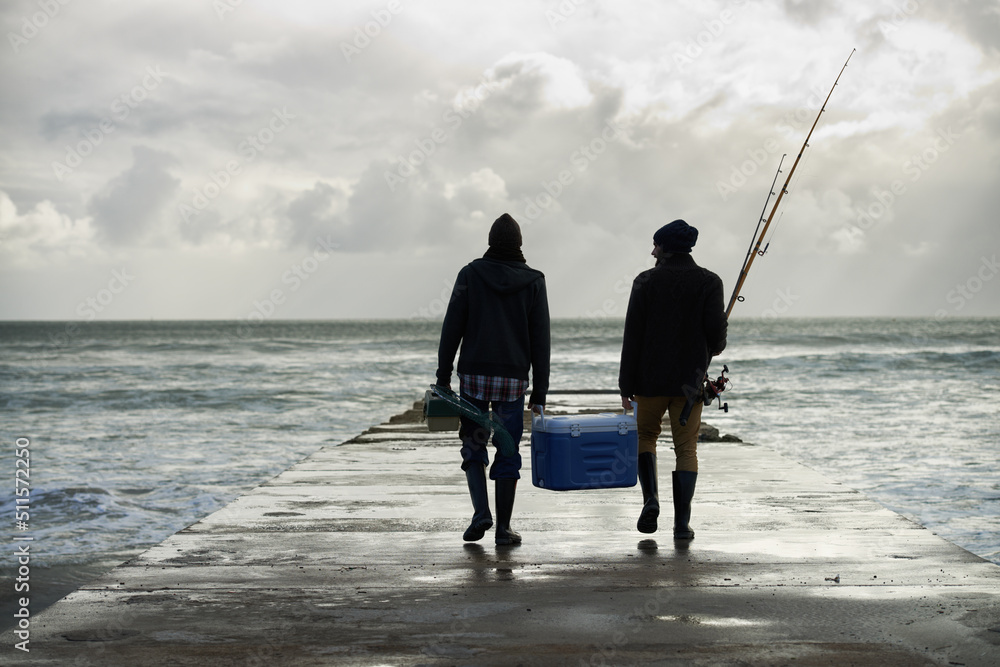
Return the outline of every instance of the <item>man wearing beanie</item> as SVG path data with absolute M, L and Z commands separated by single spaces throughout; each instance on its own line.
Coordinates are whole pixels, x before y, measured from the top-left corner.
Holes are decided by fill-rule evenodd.
M 621 358 L 619 385 L 623 407 L 628 409 L 633 399 L 637 404 L 636 414 L 638 435 L 638 473 L 644 504 L 636 527 L 642 533 L 656 532 L 659 507 L 656 456 L 656 442 L 664 415 L 668 413 L 676 458 L 676 467 L 672 474 L 675 540 L 690 540 L 695 536 L 689 522 L 698 469 L 696 448 L 702 408 L 701 389 L 711 357 L 722 352 L 726 345 L 727 323 L 724 306 L 722 281 L 716 274 L 697 265 L 690 254 L 699 232 L 682 220 L 676 220 L 659 229 L 653 236 L 655 267 L 636 276 L 633 284 L 626 317 Z M 680 425 L 680 415 L 690 396 L 695 403 L 685 426 Z
M 493 223 L 488 236 L 489 248 L 482 258 L 474 260 L 459 271 L 443 323 L 438 355 L 437 385 L 450 388 L 454 358 L 461 344 L 457 369 L 462 397 L 482 411 L 491 410 L 518 445 L 523 431 L 524 395 L 529 385 L 529 369 L 533 383 L 528 408 L 544 406 L 549 379 L 550 325 L 544 274 L 528 266 L 521 251 L 522 239 L 519 224 L 506 212 Z M 474 511 L 471 523 L 464 535 L 465 541 L 478 541 L 494 524 L 489 504 L 485 469 L 489 464 L 487 445 L 489 430 L 462 416 L 460 432 L 462 467 L 466 474 Z M 497 516 L 495 542 L 499 545 L 519 544 L 522 537 L 509 526 L 522 461 L 520 453 L 507 457 L 497 448 L 489 475 L 494 480 Z

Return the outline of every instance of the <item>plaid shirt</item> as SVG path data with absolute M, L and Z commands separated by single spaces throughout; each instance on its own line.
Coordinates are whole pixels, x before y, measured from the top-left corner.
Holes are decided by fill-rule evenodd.
M 487 401 L 511 402 L 522 398 L 529 385 L 528 381 L 518 379 L 493 376 L 458 374 L 461 384 L 461 394 L 478 400 Z

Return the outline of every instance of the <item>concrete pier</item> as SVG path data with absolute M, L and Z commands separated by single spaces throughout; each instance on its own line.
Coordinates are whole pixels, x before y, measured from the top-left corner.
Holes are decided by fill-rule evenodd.
M 958 665 L 992 667 L 1000 664 L 1000 568 L 948 542 L 856 492 L 762 446 L 716 441 L 700 445 L 701 470 L 691 523 L 698 535 L 689 546 L 675 544 L 670 533 L 670 436 L 660 444 L 661 531 L 645 536 L 634 529 L 642 497 L 639 488 L 558 493 L 532 487 L 530 469 L 523 470 L 512 523 L 525 539 L 519 547 L 495 547 L 491 530 L 480 543 L 462 543 L 472 511 L 454 433 L 429 433 L 413 410 L 342 445 L 324 448 L 244 496 L 72 594 L 30 620 L 30 654 L 14 650 L 15 636 L 5 632 L 0 650 L 5 665 L 488 665 Z M 553 394 L 550 412 L 614 410 L 615 396 Z M 530 466 L 526 433 L 522 451 Z

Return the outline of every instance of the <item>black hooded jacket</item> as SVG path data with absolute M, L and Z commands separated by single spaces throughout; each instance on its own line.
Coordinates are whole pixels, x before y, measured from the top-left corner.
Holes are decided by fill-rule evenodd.
M 550 340 L 550 323 L 544 275 L 522 262 L 480 258 L 463 267 L 459 272 L 443 323 L 438 356 L 437 381 L 439 385 L 449 385 L 455 356 L 461 342 L 461 349 L 457 371 L 464 374 L 494 376 L 529 380 L 529 367 L 531 371 L 532 391 L 528 402 L 544 406 L 549 380 Z
M 700 390 L 712 356 L 723 351 L 726 345 L 727 323 L 723 301 L 723 287 L 721 279 L 714 273 L 697 265 L 689 254 L 678 253 L 664 258 L 653 268 L 638 275 L 633 282 L 626 318 L 621 357 L 619 388 L 622 396 L 687 396 L 691 390 Z

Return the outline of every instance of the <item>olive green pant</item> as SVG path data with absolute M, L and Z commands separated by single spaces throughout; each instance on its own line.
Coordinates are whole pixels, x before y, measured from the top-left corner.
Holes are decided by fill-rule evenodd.
M 703 405 L 701 401 L 696 402 L 685 426 L 680 426 L 679 419 L 687 399 L 682 396 L 667 397 L 663 396 L 645 397 L 635 395 L 638 444 L 638 454 L 648 452 L 655 455 L 657 439 L 661 432 L 664 414 L 669 414 L 671 431 L 676 459 L 676 470 L 698 472 L 697 443 Z

